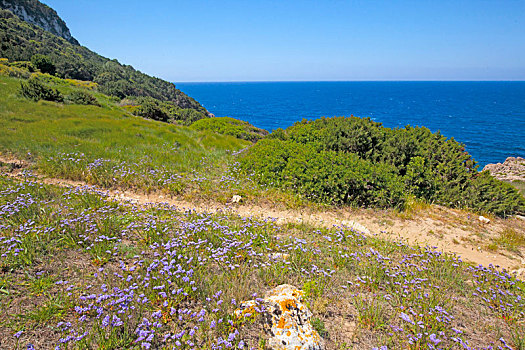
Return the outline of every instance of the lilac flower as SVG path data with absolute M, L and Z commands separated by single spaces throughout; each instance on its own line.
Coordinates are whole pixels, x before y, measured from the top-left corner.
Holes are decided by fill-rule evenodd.
M 400 316 L 400 318 L 407 322 L 412 324 L 415 325 L 415 324 L 410 317 L 410 316 L 404 313 L 401 313 Z
M 433 332 L 429 337 L 430 341 L 436 345 L 441 342 Z
M 14 337 L 18 339 L 19 337 L 20 339 L 20 337 L 23 333 L 23 331 L 20 331 L 16 333 L 15 332 Z

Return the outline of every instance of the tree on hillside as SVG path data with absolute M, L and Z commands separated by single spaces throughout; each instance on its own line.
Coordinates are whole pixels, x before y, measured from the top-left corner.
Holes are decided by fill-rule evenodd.
M 47 73 L 53 75 L 55 75 L 56 71 L 56 67 L 51 58 L 45 55 L 40 54 L 36 54 L 31 57 L 31 61 L 34 67 L 38 69 L 43 73 Z

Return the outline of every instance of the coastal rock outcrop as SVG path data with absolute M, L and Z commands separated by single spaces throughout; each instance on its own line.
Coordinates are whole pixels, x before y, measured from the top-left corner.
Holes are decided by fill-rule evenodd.
M 310 323 L 311 313 L 308 309 L 302 302 L 303 292 L 295 287 L 290 285 L 280 285 L 267 293 L 264 299 L 259 299 L 247 301 L 241 304 L 239 309 L 235 311 L 235 315 L 240 318 L 249 316 L 257 312 L 261 313 L 264 332 L 268 335 L 268 345 L 271 349 L 278 350 L 325 350 L 324 341 Z
M 503 181 L 521 181 L 525 182 L 525 159 L 521 157 L 508 157 L 504 163 L 488 164 L 483 168 L 483 171 L 489 171 L 493 177 Z
M 30 23 L 50 32 L 55 35 L 63 38 L 74 45 L 79 45 L 78 41 L 72 36 L 69 29 L 66 24 L 58 15 L 56 11 L 36 0 L 0 0 L 0 8 L 10 11 L 24 21 Z

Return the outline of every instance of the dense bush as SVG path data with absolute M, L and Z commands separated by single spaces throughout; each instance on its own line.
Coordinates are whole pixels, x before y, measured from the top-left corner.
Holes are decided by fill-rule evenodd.
M 240 120 L 228 117 L 216 117 L 214 118 L 208 118 L 197 121 L 191 127 L 197 130 L 209 130 L 221 134 L 233 136 L 237 138 L 253 142 L 257 141 L 268 135 L 268 131 L 256 127 L 245 121 Z
M 484 212 L 489 212 L 504 217 L 516 213 L 523 212 L 525 208 L 525 199 L 512 185 L 498 180 L 491 176 L 489 172 L 485 171 L 476 175 L 472 180 L 463 197 L 465 201 L 464 205 Z
M 86 91 L 80 90 L 76 90 L 67 95 L 67 101 L 74 104 L 87 105 L 92 105 L 99 106 L 99 104 L 96 98 L 88 92 Z
M 169 118 L 168 114 L 159 104 L 152 101 L 146 101 L 136 110 L 136 114 L 145 118 L 166 122 L 167 122 Z
M 258 142 L 242 159 L 244 169 L 255 170 L 255 176 L 259 182 L 269 185 L 290 188 L 312 200 L 338 204 L 346 203 L 361 206 L 394 207 L 402 207 L 404 202 L 403 185 L 402 179 L 395 172 L 394 168 L 386 164 L 374 163 L 360 158 L 355 154 L 345 154 L 329 150 L 320 151 L 313 145 L 273 139 L 266 139 Z
M 56 71 L 56 67 L 55 65 L 49 57 L 44 55 L 38 54 L 36 54 L 31 57 L 31 62 L 34 67 L 38 69 L 43 73 L 54 75 Z
M 133 114 L 146 118 L 165 122 L 182 124 L 185 125 L 189 125 L 194 122 L 201 119 L 206 118 L 206 115 L 196 110 L 189 108 L 181 108 L 172 102 L 168 101 L 162 101 L 149 97 L 135 97 L 129 96 L 124 101 L 137 107 L 130 110 Z
M 514 188 L 478 171 L 476 163 L 460 143 L 424 128 L 408 126 L 402 129 L 389 129 L 367 118 L 337 117 L 310 121 L 304 120 L 285 130 L 278 129 L 265 140 L 259 142 L 241 157 L 241 165 L 247 173 L 254 173 L 259 182 L 269 185 L 288 188 L 316 200 L 333 203 L 345 203 L 362 206 L 400 207 L 408 195 L 432 202 L 454 207 L 466 207 L 503 216 L 525 211 L 525 200 Z
M 10 63 L 7 59 L 3 58 L 0 58 L 0 75 L 8 76 L 13 77 L 27 79 L 31 76 L 31 71 L 30 71 L 26 68 L 17 66 L 17 65 Z
M 64 99 L 61 93 L 57 90 L 52 88 L 45 85 L 35 78 L 31 78 L 26 82 L 21 82 L 19 91 L 23 97 L 36 101 L 41 100 L 60 102 L 63 102 Z

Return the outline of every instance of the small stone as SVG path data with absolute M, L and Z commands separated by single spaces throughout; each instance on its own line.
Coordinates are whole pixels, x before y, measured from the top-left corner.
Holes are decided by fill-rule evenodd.
M 290 256 L 289 254 L 283 253 L 270 253 L 269 255 L 268 253 L 269 258 L 273 260 L 282 260 L 286 261 Z
M 355 231 L 357 231 L 367 235 L 370 235 L 371 233 L 369 229 L 363 225 L 357 222 L 349 220 L 345 220 L 341 221 L 341 223 L 342 225 L 347 227 Z
M 486 224 L 490 223 L 490 219 L 487 218 L 483 216 L 479 216 L 478 220 L 483 223 Z

